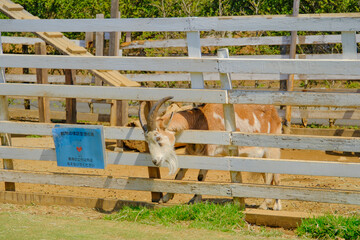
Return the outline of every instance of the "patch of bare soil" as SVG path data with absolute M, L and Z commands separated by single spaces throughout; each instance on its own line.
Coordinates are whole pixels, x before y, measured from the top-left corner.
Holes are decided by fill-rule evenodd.
M 83 197 L 94 197 L 124 200 L 151 202 L 151 196 L 149 192 L 104 189 L 81 187 L 75 187 L 33 184 L 20 183 L 15 185 L 18 192 L 24 192 Z M 18 170 L 57 172 L 86 174 L 105 175 L 109 175 L 117 177 L 125 176 L 138 177 L 148 177 L 148 169 L 145 167 L 110 165 L 104 170 L 90 170 L 86 169 L 57 167 L 55 162 L 43 161 L 14 160 L 14 168 Z M 281 175 L 281 184 L 287 186 L 316 187 L 332 189 L 360 190 L 360 178 L 327 177 L 310 176 L 294 175 Z M 283 200 L 283 210 L 296 212 L 327 213 L 349 214 L 356 212 L 360 212 L 360 206 L 295 201 Z M 314 160 L 321 161 L 360 162 L 359 157 L 352 154 L 345 154 L 335 153 L 327 154 L 322 151 L 300 150 L 282 150 L 282 159 L 289 159 Z M 53 141 L 51 137 L 33 138 L 21 138 L 17 137 L 12 139 L 13 146 L 24 147 L 54 147 Z M 228 172 L 222 171 L 209 171 L 206 181 L 225 182 L 230 182 L 230 177 Z M 188 194 L 177 194 L 171 203 L 185 203 L 189 201 L 192 196 Z M 183 180 L 196 180 L 197 176 L 198 170 L 190 169 Z M 246 203 L 250 206 L 256 206 L 260 204 L 263 199 L 246 199 Z M 245 175 L 246 182 L 251 182 L 262 183 L 261 179 L 253 179 L 253 175 Z M 160 169 L 163 179 L 172 179 L 172 176 L 168 176 L 166 167 Z M 214 199 L 217 201 L 227 201 L 230 199 L 219 198 L 212 196 L 204 196 L 204 199 Z M 107 143 L 110 148 L 112 143 Z M 2 184 L 0 190 L 4 190 Z

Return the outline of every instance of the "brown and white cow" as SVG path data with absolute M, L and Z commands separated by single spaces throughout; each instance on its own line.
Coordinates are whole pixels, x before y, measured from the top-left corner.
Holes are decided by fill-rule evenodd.
M 158 117 L 158 113 L 160 106 L 173 97 L 166 97 L 155 103 L 148 115 L 148 121 L 146 125 L 143 112 L 145 101 L 141 105 L 139 111 L 140 122 L 145 134 L 145 138 L 148 144 L 152 162 L 157 166 L 168 167 L 170 175 L 175 173 L 178 168 L 178 162 L 174 147 L 175 143 L 175 136 L 179 131 L 186 130 L 225 130 L 224 123 L 223 104 L 205 104 L 192 109 L 166 114 L 162 117 Z M 274 106 L 268 105 L 250 105 L 236 104 L 234 106 L 237 131 L 252 133 L 273 133 L 280 134 L 282 128 L 280 119 Z M 226 154 L 226 146 L 220 145 L 186 144 L 186 154 L 195 155 L 220 156 Z M 250 147 L 238 147 L 239 156 L 258 158 L 280 158 L 280 149 L 276 148 Z M 278 185 L 280 181 L 279 174 L 263 173 L 265 184 L 271 184 Z M 181 168 L 174 179 L 180 180 L 185 176 L 187 169 Z M 200 170 L 198 177 L 198 181 L 204 181 L 208 170 Z M 168 193 L 162 198 L 162 202 L 166 202 L 174 197 L 174 193 Z M 260 208 L 267 209 L 272 200 L 267 199 L 261 204 Z M 273 210 L 281 210 L 281 202 L 276 198 Z M 201 201 L 201 195 L 195 195 L 190 202 L 197 202 Z

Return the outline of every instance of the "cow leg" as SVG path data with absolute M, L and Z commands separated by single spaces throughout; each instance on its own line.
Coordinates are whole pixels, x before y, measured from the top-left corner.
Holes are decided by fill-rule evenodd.
M 273 181 L 273 174 L 271 173 L 264 173 L 264 178 L 265 184 L 271 185 L 272 181 Z M 265 199 L 262 204 L 261 204 L 259 208 L 262 209 L 267 210 L 269 205 L 271 204 L 272 200 L 273 199 Z
M 280 183 L 280 174 L 265 173 L 265 183 L 271 185 L 271 184 L 275 185 L 279 185 Z M 265 152 L 264 158 L 280 159 L 280 149 L 276 148 L 268 148 Z M 268 209 L 268 205 L 270 205 L 272 201 L 271 199 L 265 199 L 265 200 L 260 206 L 261 209 Z M 280 199 L 275 199 L 275 203 L 273 207 L 273 210 L 281 210 L 282 207 Z
M 281 200 L 279 199 L 275 199 L 275 203 L 273 207 L 273 211 L 274 210 L 280 211 L 282 208 Z M 274 174 L 273 185 L 280 185 L 280 174 Z
M 198 177 L 198 181 L 204 181 L 206 177 L 208 170 L 201 169 L 199 172 Z M 188 202 L 191 204 L 196 203 L 200 203 L 202 200 L 202 195 L 195 194 L 193 198 Z
M 181 168 L 176 175 L 175 180 L 182 180 L 184 178 L 185 174 L 188 170 L 188 169 Z M 167 194 L 163 196 L 160 200 L 160 202 L 165 203 L 172 199 L 173 199 L 174 195 L 174 193 L 167 193 Z

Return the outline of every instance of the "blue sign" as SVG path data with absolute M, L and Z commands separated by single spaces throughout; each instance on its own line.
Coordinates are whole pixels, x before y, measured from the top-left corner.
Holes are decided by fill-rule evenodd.
M 104 169 L 106 165 L 105 158 L 105 144 L 103 130 L 103 126 L 81 126 L 71 127 L 64 125 L 56 125 L 52 130 L 52 132 L 56 150 L 57 166 L 68 167 L 91 168 Z

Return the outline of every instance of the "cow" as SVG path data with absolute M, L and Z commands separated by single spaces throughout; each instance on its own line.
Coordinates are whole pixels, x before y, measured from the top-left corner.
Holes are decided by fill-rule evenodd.
M 178 168 L 178 162 L 174 146 L 176 138 L 176 134 L 184 130 L 214 130 L 225 131 L 224 121 L 223 104 L 204 104 L 194 108 L 177 112 L 168 113 L 160 117 L 158 116 L 160 107 L 167 101 L 174 97 L 169 96 L 161 99 L 153 105 L 147 116 L 147 123 L 144 114 L 145 102 L 142 102 L 139 109 L 139 114 L 140 124 L 144 132 L 146 142 L 147 142 L 153 164 L 159 167 L 168 167 L 170 175 L 175 174 Z M 234 104 L 235 119 L 237 131 L 249 133 L 266 133 L 281 134 L 282 128 L 281 120 L 274 106 L 270 105 L 256 105 Z M 223 156 L 227 154 L 227 147 L 222 145 L 206 144 L 187 144 L 185 148 L 186 154 L 193 155 L 218 156 Z M 238 147 L 238 155 L 243 157 L 260 158 L 272 158 L 276 159 L 280 158 L 280 148 L 251 147 Z M 266 184 L 280 185 L 280 174 L 264 173 L 263 177 Z M 182 180 L 188 169 L 181 168 L 177 173 L 175 179 Z M 208 170 L 200 169 L 198 176 L 198 181 L 204 181 Z M 162 197 L 161 201 L 165 203 L 174 197 L 174 193 L 168 193 Z M 259 207 L 266 210 L 273 200 L 267 198 Z M 273 207 L 274 210 L 281 210 L 281 201 L 277 198 Z M 195 195 L 190 202 L 201 202 L 202 196 L 200 195 Z

